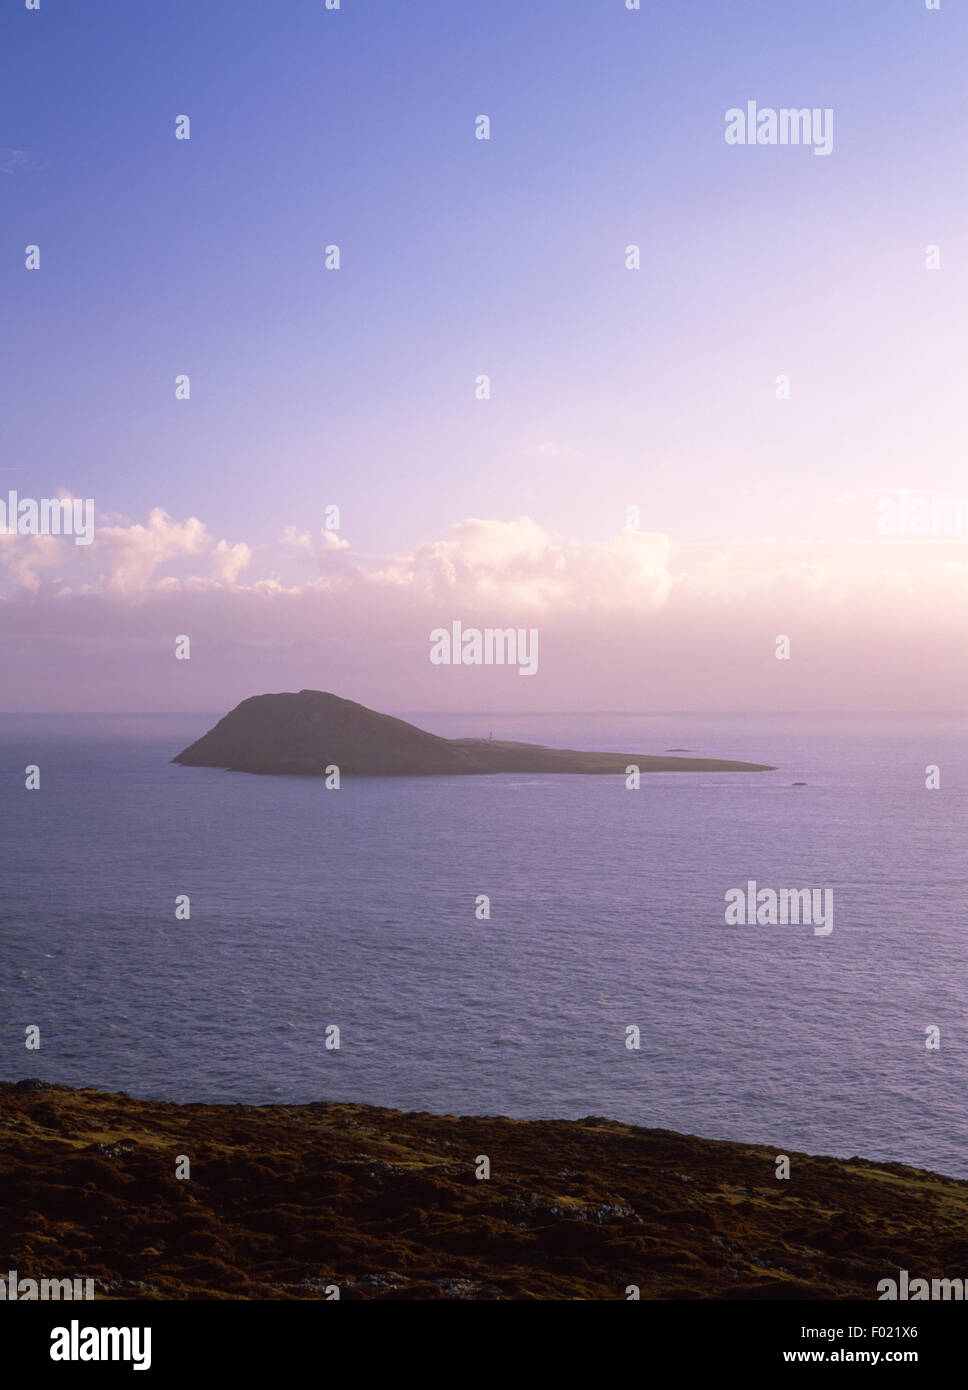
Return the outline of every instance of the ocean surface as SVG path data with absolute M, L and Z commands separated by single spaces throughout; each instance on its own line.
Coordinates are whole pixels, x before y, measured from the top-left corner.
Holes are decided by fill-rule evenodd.
M 337 792 L 316 781 L 176 767 L 168 761 L 218 716 L 0 716 L 0 1079 L 38 1078 L 184 1102 L 294 1102 L 342 1100 L 445 1113 L 554 1117 L 602 1116 L 702 1135 L 820 1153 L 897 1160 L 968 1178 L 968 721 L 959 716 L 423 715 L 391 711 L 445 736 L 487 735 L 582 748 L 656 752 L 679 746 L 701 755 L 777 763 L 776 773 L 648 775 L 637 792 L 616 777 L 518 776 L 346 780 Z M 725 894 L 752 879 L 761 887 L 833 889 L 834 932 L 822 938 L 808 926 L 726 926 Z M 25 765 L 41 766 L 40 790 L 24 790 Z M 926 765 L 940 766 L 941 790 L 925 790 Z M 190 921 L 175 920 L 175 898 L 190 896 Z M 24 1048 L 27 1026 L 41 1027 L 40 1051 Z M 490 896 L 490 920 L 475 917 L 477 895 Z M 327 1026 L 340 1027 L 340 1050 L 326 1049 Z M 930 1026 L 940 1028 L 940 1050 L 924 1047 Z M 640 1049 L 625 1046 L 628 1026 L 640 1029 Z

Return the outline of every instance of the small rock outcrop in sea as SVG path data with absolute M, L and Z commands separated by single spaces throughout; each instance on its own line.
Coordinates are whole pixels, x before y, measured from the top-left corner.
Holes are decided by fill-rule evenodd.
M 555 749 L 532 744 L 478 738 L 448 739 L 431 734 L 413 725 L 329 693 L 305 690 L 298 693 L 264 694 L 243 701 L 196 742 L 171 759 L 174 763 L 264 774 L 323 775 L 327 766 L 336 765 L 342 775 L 404 776 L 506 773 L 624 774 L 631 763 L 643 771 L 774 771 L 767 765 L 737 761 Z

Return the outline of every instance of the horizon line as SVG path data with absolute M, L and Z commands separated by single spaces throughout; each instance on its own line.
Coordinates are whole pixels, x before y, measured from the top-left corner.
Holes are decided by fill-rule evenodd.
M 403 711 L 409 715 L 486 716 L 491 718 L 510 717 L 546 717 L 564 715 L 647 717 L 707 717 L 746 716 L 769 717 L 862 715 L 866 717 L 888 717 L 909 716 L 932 717 L 937 715 L 968 717 L 968 711 L 961 709 L 935 709 L 875 710 L 855 708 L 851 709 L 821 710 L 799 709 L 793 710 L 732 709 L 688 710 L 652 710 L 562 709 L 531 711 L 480 709 L 424 709 Z M 205 716 L 222 716 L 218 709 L 179 710 L 175 709 L 92 710 L 22 710 L 0 710 L 0 718 L 35 715 L 41 717 L 92 717 Z

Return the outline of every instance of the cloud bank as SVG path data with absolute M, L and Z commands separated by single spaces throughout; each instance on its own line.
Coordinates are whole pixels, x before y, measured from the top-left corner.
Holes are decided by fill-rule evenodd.
M 555 537 L 528 516 L 512 521 L 465 518 L 440 537 L 392 555 L 362 556 L 340 535 L 290 526 L 271 547 L 213 535 L 199 518 L 176 519 L 156 508 L 143 523 L 110 516 L 87 548 L 63 538 L 0 534 L 0 633 L 5 651 L 4 709 L 53 708 L 52 691 L 67 709 L 220 710 L 257 691 L 321 687 L 387 709 L 801 709 L 940 710 L 960 708 L 968 670 L 964 635 L 968 596 L 968 549 L 965 545 L 752 541 L 683 545 L 660 533 L 623 531 L 601 540 Z M 436 668 L 429 663 L 429 632 L 456 619 L 481 626 L 537 627 L 541 641 L 541 671 L 529 682 L 502 668 Z M 175 637 L 191 637 L 192 661 L 174 661 Z M 789 637 L 790 661 L 776 660 L 776 641 Z

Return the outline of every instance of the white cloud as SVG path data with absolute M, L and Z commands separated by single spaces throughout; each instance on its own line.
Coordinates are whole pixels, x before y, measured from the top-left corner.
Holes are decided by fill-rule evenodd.
M 173 521 L 163 509 L 155 508 L 150 512 L 147 527 L 139 524 L 98 527 L 93 544 L 86 548 L 95 567 L 105 566 L 90 587 L 96 590 L 102 589 L 121 595 L 135 595 L 145 590 L 158 568 L 166 562 L 183 555 L 195 555 L 204 550 L 208 541 L 205 525 L 194 516 L 181 523 Z M 65 538 L 64 545 L 73 547 L 73 541 Z
M 47 163 L 44 156 L 38 153 L 26 150 L 3 147 L 0 151 L 0 174 L 12 175 L 18 172 L 30 172 L 43 169 Z
M 226 540 L 222 539 L 215 548 L 213 556 L 213 570 L 215 578 L 220 582 L 226 584 L 235 584 L 239 574 L 249 566 L 252 556 L 251 548 L 244 542 L 229 546 Z
M 280 542 L 285 546 L 295 548 L 309 548 L 311 544 L 311 538 L 309 532 L 299 532 L 293 524 L 286 527 Z
M 157 508 L 143 525 L 121 520 L 99 529 L 93 545 L 76 547 L 71 537 L 0 536 L 0 638 L 4 644 L 7 707 L 56 704 L 68 668 L 78 708 L 156 707 L 223 708 L 263 689 L 328 688 L 386 709 L 482 708 L 490 698 L 534 699 L 538 708 L 721 708 L 956 708 L 968 677 L 968 650 L 960 640 L 968 598 L 968 547 L 801 541 L 674 545 L 666 535 L 623 531 L 605 540 L 555 537 L 527 516 L 508 522 L 469 517 L 443 535 L 396 554 L 362 561 L 340 542 L 313 547 L 216 542 L 198 518 L 176 521 Z M 442 673 L 426 659 L 429 630 L 458 618 L 471 625 L 537 625 L 541 634 L 541 676 L 530 696 L 500 684 L 503 674 Z M 171 688 L 171 636 L 189 630 L 210 657 Z M 789 632 L 795 656 L 789 664 L 774 660 L 775 637 Z M 316 567 L 298 574 L 301 557 L 313 557 Z

